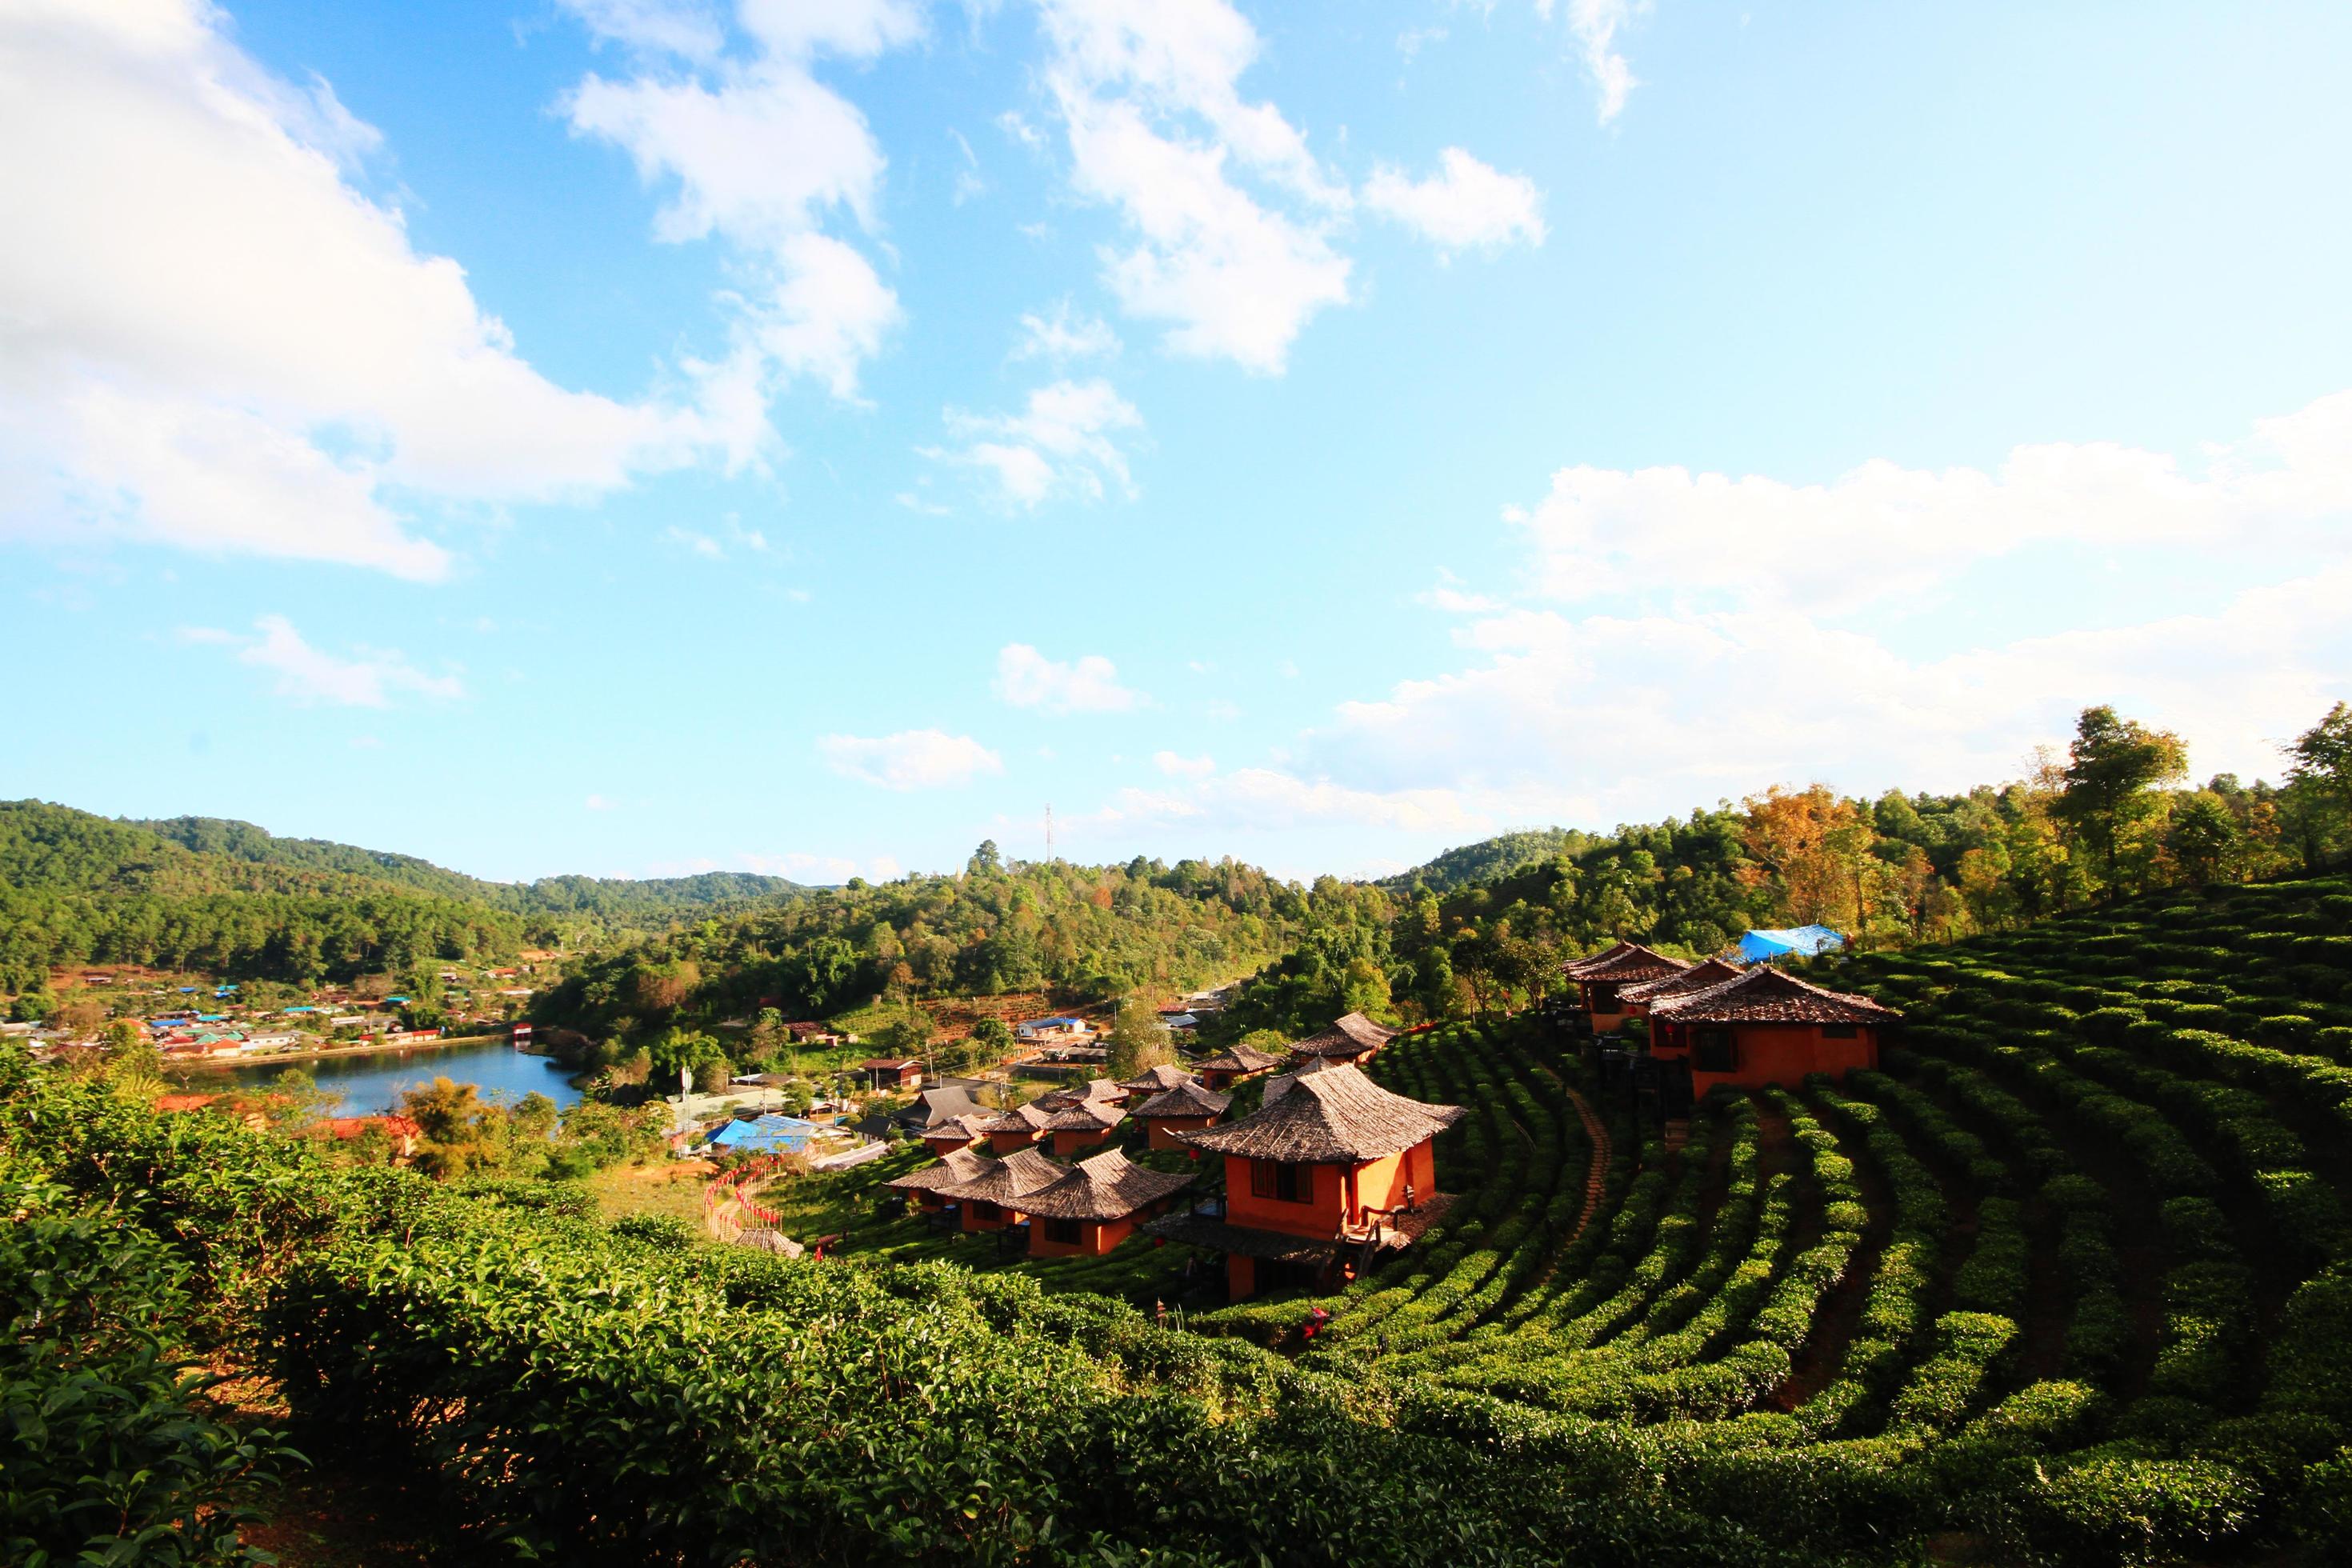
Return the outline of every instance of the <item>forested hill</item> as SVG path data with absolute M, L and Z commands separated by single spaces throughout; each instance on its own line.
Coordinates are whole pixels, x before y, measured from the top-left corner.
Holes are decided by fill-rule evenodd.
M 1417 885 L 1441 895 L 1460 888 L 1493 880 L 1560 855 L 1578 855 L 1605 841 L 1602 837 L 1556 827 L 1514 831 L 1444 851 L 1423 865 L 1379 880 L 1377 885 L 1391 894 L 1409 894 Z
M 803 891 L 782 879 L 718 874 L 640 883 L 564 876 L 528 885 L 488 883 L 413 858 L 320 841 L 277 838 L 248 824 L 188 817 L 155 824 L 114 820 L 46 802 L 0 802 L 0 994 L 37 989 L 49 968 L 81 963 L 134 963 L 307 984 L 373 969 L 398 971 L 432 960 L 510 957 L 525 945 L 614 941 L 663 928 L 682 916 L 744 909 Z
M 961 876 L 909 876 L 882 886 L 853 883 L 724 921 L 709 921 L 590 959 L 536 1005 L 533 1016 L 606 1039 L 631 1040 L 669 1028 L 701 1026 L 772 1002 L 796 1017 L 821 1017 L 872 1002 L 1052 989 L 1097 999 L 1142 991 L 1164 994 L 1230 979 L 1257 969 L 1314 926 L 1345 921 L 1349 889 L 1328 879 L 1310 889 L 1233 861 L 1132 862 L 1107 867 L 1001 862 L 993 844 L 983 845 Z
M 394 883 L 447 899 L 476 902 L 523 915 L 586 915 L 606 920 L 667 918 L 704 909 L 788 896 L 804 889 L 787 879 L 741 872 L 709 872 L 677 879 L 627 879 L 566 875 L 524 883 L 498 883 L 467 876 L 415 857 L 316 839 L 279 837 L 250 823 L 184 816 L 171 819 L 129 822 L 121 826 L 147 830 L 198 853 L 296 869 L 345 873 Z

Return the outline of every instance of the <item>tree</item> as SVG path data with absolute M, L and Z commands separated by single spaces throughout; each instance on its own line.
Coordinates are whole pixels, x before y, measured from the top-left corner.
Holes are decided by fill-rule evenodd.
M 1140 996 L 1129 995 L 1118 1005 L 1108 1039 L 1108 1072 L 1113 1079 L 1121 1081 L 1137 1077 L 1152 1067 L 1172 1063 L 1174 1057 L 1171 1036 L 1153 1007 Z
M 993 839 L 982 840 L 967 863 L 967 876 L 977 877 L 994 875 L 1003 870 L 1003 863 L 998 847 Z
M 480 1100 L 478 1086 L 437 1076 L 431 1084 L 408 1091 L 402 1100 L 402 1111 L 417 1123 L 425 1139 L 417 1157 L 418 1167 L 441 1180 L 462 1175 L 479 1166 L 494 1163 L 497 1152 L 492 1107 Z
M 2216 881 L 2236 846 L 2239 829 L 2224 803 L 2209 792 L 2193 795 L 2173 815 L 2166 833 L 2166 847 L 2193 882 L 2203 885 Z
M 656 1037 L 648 1046 L 652 1082 L 665 1093 L 677 1080 L 681 1070 L 697 1071 L 708 1061 L 724 1061 L 724 1050 L 714 1037 L 703 1033 L 672 1028 Z
M 108 1023 L 100 1032 L 100 1042 L 110 1060 L 116 1059 L 149 1045 L 148 1037 L 134 1020 L 124 1018 L 117 1018 Z
M 972 1027 L 970 1037 L 975 1055 L 985 1061 L 998 1061 L 1013 1048 L 1013 1037 L 1011 1028 L 1003 1019 L 992 1016 L 981 1018 Z
M 2352 706 L 2339 700 L 2320 721 L 2300 735 L 2286 750 L 2294 760 L 2288 773 L 2289 783 L 2332 803 L 2344 823 L 2352 824 Z
M 2146 815 L 2147 792 L 2156 786 L 2181 780 L 2187 773 L 2186 746 L 2178 736 L 2120 717 L 2111 706 L 2086 708 L 2079 716 L 2076 737 L 2070 746 L 2054 809 L 2060 819 L 2074 826 L 2112 883 L 2116 868 L 2118 846 L 2126 833 Z

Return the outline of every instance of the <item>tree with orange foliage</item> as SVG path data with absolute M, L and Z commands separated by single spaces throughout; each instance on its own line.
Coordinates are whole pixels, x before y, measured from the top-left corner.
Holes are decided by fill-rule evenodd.
M 1762 873 L 1748 873 L 1752 884 L 1768 879 L 1776 885 L 1777 905 L 1792 923 L 1819 923 L 1850 931 L 1857 929 L 1867 918 L 1870 849 L 1876 837 L 1869 817 L 1859 804 L 1840 798 L 1825 784 L 1816 784 L 1801 792 L 1779 784 L 1746 800 L 1743 835 L 1747 853 L 1765 868 Z

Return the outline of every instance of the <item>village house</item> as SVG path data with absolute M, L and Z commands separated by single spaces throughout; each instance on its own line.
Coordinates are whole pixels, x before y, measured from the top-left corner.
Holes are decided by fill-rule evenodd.
M 1026 1199 L 1059 1181 L 1067 1171 L 1034 1148 L 1019 1148 L 1001 1160 L 985 1161 L 982 1169 L 968 1181 L 939 1189 L 960 1205 L 960 1227 L 966 1233 L 995 1231 L 1025 1224 L 1028 1211 Z
M 1121 1151 L 1108 1150 L 1080 1162 L 1064 1177 L 1024 1200 L 1031 1225 L 1028 1251 L 1032 1257 L 1097 1255 L 1111 1250 L 1133 1234 L 1140 1224 L 1164 1213 L 1175 1194 L 1196 1179 L 1192 1173 L 1160 1173 L 1132 1163 Z
M 908 1108 L 884 1121 L 885 1131 L 894 1123 L 919 1135 L 942 1125 L 967 1117 L 982 1123 L 994 1120 L 998 1112 L 974 1100 L 967 1089 L 960 1086 L 950 1085 L 922 1090 Z
M 1338 1019 L 1327 1028 L 1291 1045 L 1292 1060 L 1301 1062 L 1318 1058 L 1347 1065 L 1363 1066 L 1370 1062 L 1377 1053 L 1401 1032 L 1374 1023 L 1360 1012 L 1352 1012 Z
M 970 1147 L 982 1138 L 982 1130 L 994 1118 L 992 1113 L 966 1113 L 925 1129 L 919 1133 L 920 1140 L 935 1157 L 943 1157 L 952 1152 Z
M 1022 1022 L 1015 1026 L 1015 1037 L 1021 1043 L 1040 1045 L 1074 1044 L 1092 1037 L 1092 1032 L 1084 1021 L 1075 1016 L 1060 1016 Z
M 870 1089 L 878 1094 L 921 1089 L 924 1071 L 920 1061 L 910 1058 L 876 1058 L 859 1062 L 857 1070 L 866 1075 Z
M 882 1184 L 886 1187 L 912 1196 L 921 1210 L 943 1213 L 955 1202 L 948 1194 L 949 1188 L 961 1185 L 982 1173 L 992 1162 L 976 1150 L 962 1147 L 947 1152 L 938 1162 Z
M 1901 1014 L 1867 998 L 1827 990 L 1769 964 L 1759 964 L 1713 986 L 1654 1001 L 1650 1006 L 1650 1053 L 1664 1061 L 1687 1061 L 1694 1096 L 1703 1096 L 1717 1083 L 1749 1089 L 1776 1085 L 1793 1088 L 1812 1072 L 1841 1078 L 1851 1069 L 1879 1067 L 1881 1032 L 1900 1022 Z
M 1223 1052 L 1204 1058 L 1194 1064 L 1196 1072 L 1203 1086 L 1213 1090 L 1227 1090 L 1235 1083 L 1268 1071 L 1284 1064 L 1284 1058 L 1246 1045 L 1236 1045 Z
M 1578 985 L 1583 1007 L 1595 1033 L 1613 1033 L 1630 1017 L 1645 1016 L 1647 1005 L 1623 998 L 1621 987 L 1667 978 L 1690 966 L 1636 943 L 1621 941 L 1599 953 L 1564 964 L 1559 973 Z
M 1176 1084 L 1144 1100 L 1130 1113 L 1146 1126 L 1147 1147 L 1155 1150 L 1185 1149 L 1198 1158 L 1198 1154 L 1177 1138 L 1178 1133 L 1196 1131 L 1215 1124 L 1230 1106 L 1234 1095 L 1210 1090 L 1191 1077 L 1181 1077 Z
M 1043 1125 L 1044 1141 L 1053 1155 L 1065 1157 L 1103 1145 L 1128 1114 L 1123 1110 L 1100 1100 L 1086 1099 L 1052 1110 Z
M 982 1131 L 992 1152 L 1003 1155 L 1034 1144 L 1045 1134 L 1055 1111 L 1036 1102 L 1031 1102 L 997 1115 L 983 1124 Z
M 1192 1074 L 1179 1067 L 1162 1064 L 1146 1069 L 1135 1078 L 1118 1082 L 1116 1087 L 1122 1093 L 1122 1103 L 1132 1105 L 1185 1083 L 1195 1081 Z
M 1322 1057 L 1309 1057 L 1292 1071 L 1276 1075 L 1266 1079 L 1261 1100 L 1261 1104 L 1269 1104 L 1277 1100 L 1294 1085 L 1299 1078 L 1331 1070 L 1345 1064 Z
M 373 1130 L 383 1135 L 395 1160 L 404 1163 L 415 1156 L 423 1131 L 420 1124 L 404 1115 L 392 1114 L 323 1118 L 311 1128 L 312 1134 L 341 1142 L 358 1141 Z
M 1623 985 L 1619 988 L 1619 1000 L 1629 1006 L 1638 1005 L 1647 1011 L 1664 999 L 1703 990 L 1740 976 L 1745 966 L 1718 955 L 1659 979 Z
M 1423 1103 L 1392 1093 L 1353 1067 L 1341 1067 L 1299 1077 L 1277 1100 L 1236 1121 L 1179 1134 L 1180 1142 L 1224 1158 L 1225 1205 L 1223 1218 L 1190 1214 L 1166 1216 L 1147 1227 L 1152 1235 L 1220 1252 L 1226 1259 L 1229 1296 L 1235 1300 L 1273 1289 L 1325 1284 L 1383 1250 L 1410 1244 L 1440 1209 L 1432 1142 L 1466 1113 L 1461 1107 Z

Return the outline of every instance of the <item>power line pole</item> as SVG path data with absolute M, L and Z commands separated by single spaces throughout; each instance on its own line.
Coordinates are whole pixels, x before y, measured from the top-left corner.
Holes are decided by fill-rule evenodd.
M 1053 811 L 1049 802 L 1045 807 L 1045 826 L 1046 860 L 1050 864 L 1055 858 L 1054 847 Z

